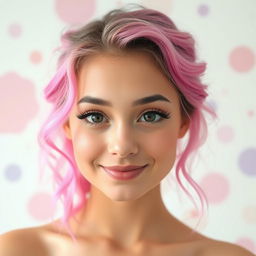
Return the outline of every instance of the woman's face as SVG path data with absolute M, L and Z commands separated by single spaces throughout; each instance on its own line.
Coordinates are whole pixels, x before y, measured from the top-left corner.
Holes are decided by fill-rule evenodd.
M 78 78 L 78 97 L 70 114 L 69 121 L 65 123 L 64 130 L 67 137 L 72 140 L 76 163 L 83 176 L 95 187 L 113 200 L 124 201 L 137 199 L 160 184 L 161 180 L 167 175 L 173 166 L 176 156 L 176 145 L 179 138 L 183 137 L 187 130 L 189 123 L 181 120 L 179 101 L 177 94 L 174 88 L 153 61 L 150 56 L 144 53 L 132 52 L 123 55 L 103 54 L 89 57 L 81 67 Z M 126 166 L 131 165 L 147 165 L 143 172 L 135 178 L 127 180 L 118 180 L 113 178 L 103 170 L 102 166 L 114 166 L 116 165 Z M 160 96 L 148 102 L 141 100 L 155 95 Z M 100 99 L 92 101 L 92 98 Z M 81 117 L 86 112 L 88 113 Z

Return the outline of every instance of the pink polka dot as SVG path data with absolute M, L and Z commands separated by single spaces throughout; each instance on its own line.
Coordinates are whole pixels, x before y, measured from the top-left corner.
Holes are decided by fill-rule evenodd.
M 30 57 L 30 61 L 34 64 L 39 64 L 42 60 L 42 54 L 38 51 L 33 51 L 32 53 L 31 51 Z
M 16 38 L 20 37 L 22 33 L 22 29 L 20 25 L 21 24 L 15 23 L 11 24 L 10 24 L 8 28 L 8 32 L 9 34 L 12 38 Z
M 0 133 L 18 133 L 23 131 L 31 120 L 35 117 L 39 109 L 35 94 L 35 86 L 33 82 L 27 79 L 20 76 L 16 73 L 10 72 L 0 76 L 0 100 L 1 104 L 0 113 L 1 118 L 0 127 Z
M 227 179 L 224 175 L 217 173 L 212 172 L 208 174 L 201 180 L 200 185 L 204 191 L 209 201 L 209 203 L 216 204 L 221 203 L 228 197 L 229 193 L 229 183 Z
M 117 8 L 119 8 L 123 6 L 123 2 L 121 0 L 117 0 L 116 3 Z
M 54 213 L 54 207 L 51 196 L 47 193 L 37 193 L 33 195 L 28 202 L 27 206 L 28 212 L 33 218 L 39 221 L 43 221 L 53 217 Z
M 192 209 L 188 212 L 188 216 L 192 218 L 196 218 L 199 217 L 199 214 L 197 210 L 193 209 Z
M 256 246 L 253 240 L 247 237 L 242 237 L 238 239 L 237 240 L 235 243 L 240 246 L 241 246 L 250 251 L 253 253 L 255 253 L 256 251 Z
M 251 118 L 255 116 L 255 111 L 253 110 L 248 110 L 247 114 L 249 118 L 250 117 Z
M 67 23 L 75 24 L 84 23 L 88 21 L 94 14 L 96 9 L 96 0 L 55 0 L 55 6 L 56 12 L 60 19 Z
M 217 136 L 220 141 L 224 143 L 227 143 L 232 141 L 234 137 L 234 133 L 233 128 L 227 125 L 225 126 L 220 127 L 217 131 Z
M 229 57 L 229 61 L 230 65 L 235 71 L 240 72 L 246 72 L 252 69 L 255 63 L 255 57 L 253 51 L 248 47 L 244 46 L 241 46 L 234 48 L 231 52 Z
M 243 209 L 242 216 L 243 214 L 243 219 L 249 224 L 256 224 L 256 205 L 252 206 L 248 206 Z
M 194 228 L 197 224 L 199 226 L 197 227 L 199 231 L 203 231 L 207 226 L 208 225 L 207 220 L 207 218 L 202 218 L 201 222 L 199 224 L 199 214 L 195 209 L 191 209 L 187 211 L 186 211 L 183 216 L 182 219 L 183 222 L 189 226 Z

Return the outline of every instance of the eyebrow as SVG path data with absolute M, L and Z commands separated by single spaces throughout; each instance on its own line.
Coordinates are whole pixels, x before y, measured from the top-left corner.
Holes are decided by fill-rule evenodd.
M 153 95 L 142 98 L 134 101 L 132 105 L 132 106 L 136 106 L 151 103 L 157 101 L 163 101 L 172 103 L 171 102 L 171 101 L 162 95 L 158 94 L 154 95 Z M 90 96 L 85 96 L 78 101 L 77 105 L 83 103 L 88 103 L 100 105 L 107 106 L 112 106 L 112 104 L 108 101 L 98 98 Z

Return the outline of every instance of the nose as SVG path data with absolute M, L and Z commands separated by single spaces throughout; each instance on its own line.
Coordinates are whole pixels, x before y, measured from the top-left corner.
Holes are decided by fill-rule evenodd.
M 115 128 L 113 127 L 108 135 L 108 152 L 113 155 L 115 155 L 121 158 L 125 158 L 138 153 L 139 148 L 138 144 L 136 140 L 136 136 L 132 128 L 127 125 L 122 124 Z

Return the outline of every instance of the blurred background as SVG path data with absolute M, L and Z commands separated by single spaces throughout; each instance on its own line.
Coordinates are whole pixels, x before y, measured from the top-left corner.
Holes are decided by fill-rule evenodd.
M 54 51 L 60 44 L 60 33 L 71 25 L 81 24 L 99 18 L 109 10 L 131 3 L 136 3 L 164 12 L 175 22 L 179 29 L 190 32 L 195 38 L 199 61 L 205 61 L 209 64 L 202 81 L 210 86 L 208 102 L 216 110 L 219 117 L 217 121 L 209 123 L 209 135 L 207 143 L 202 147 L 201 154 L 192 171 L 192 176 L 204 190 L 210 203 L 209 216 L 200 224 L 199 231 L 209 237 L 238 244 L 256 253 L 256 84 L 256 0 L 155 0 L 127 1 L 107 0 L 46 0 L 42 1 L 26 0 L 0 0 L 0 149 L 0 233 L 20 228 L 40 225 L 49 222 L 53 212 L 51 205 L 52 181 L 50 171 L 39 181 L 37 133 L 41 123 L 46 117 L 50 107 L 44 100 L 42 91 L 55 71 L 57 56 Z M 198 215 L 190 201 L 184 195 L 177 193 L 176 184 L 170 188 L 165 179 L 162 184 L 162 195 L 168 209 L 178 218 L 191 227 L 195 225 Z

